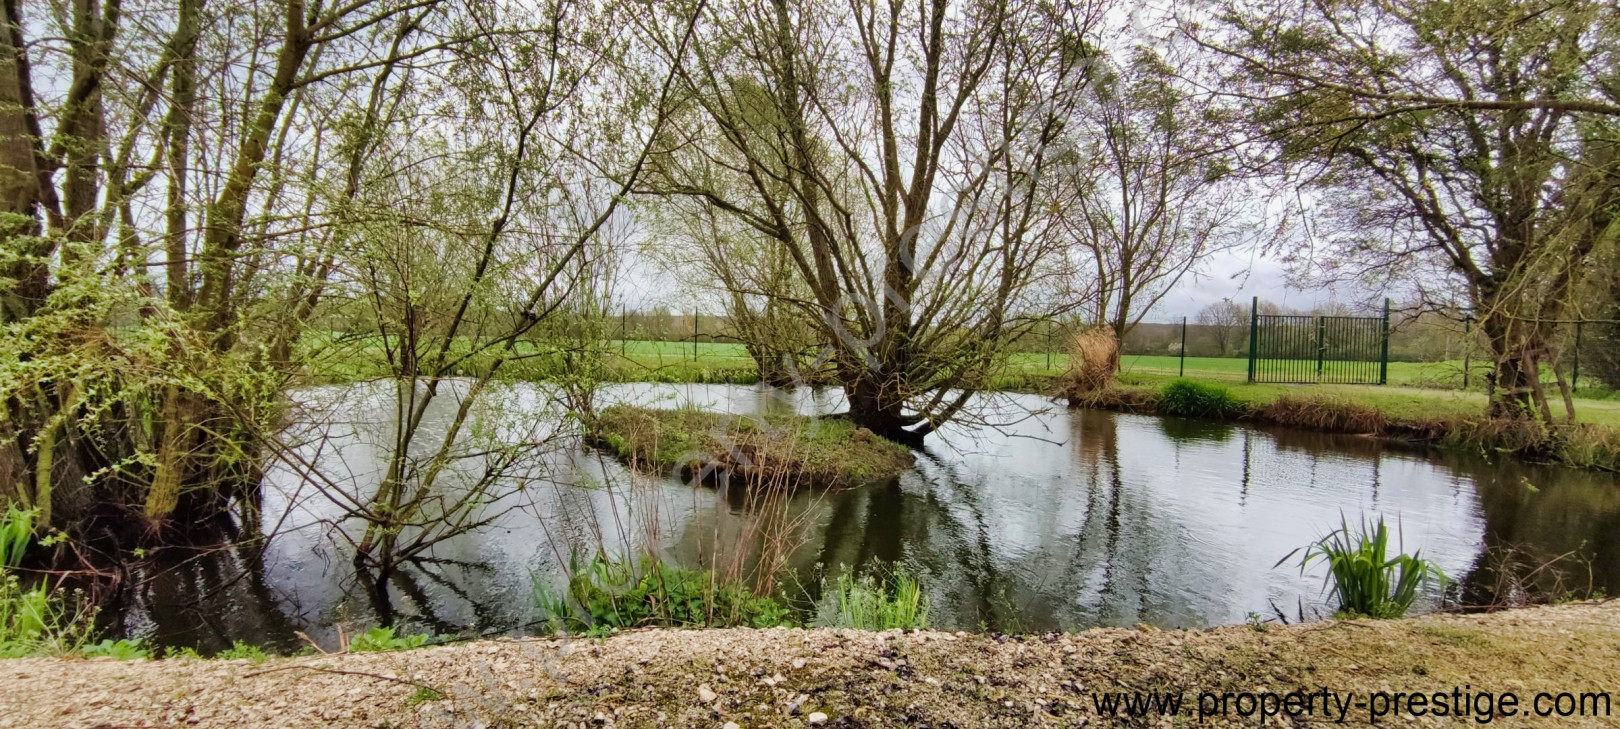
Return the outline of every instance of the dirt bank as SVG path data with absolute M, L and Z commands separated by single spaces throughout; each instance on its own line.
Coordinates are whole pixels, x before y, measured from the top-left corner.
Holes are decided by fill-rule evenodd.
M 1006 639 L 966 634 L 796 630 L 639 631 L 605 640 L 501 640 L 392 653 L 270 659 L 262 663 L 196 659 L 126 662 L 49 659 L 0 660 L 0 727 L 106 727 L 699 726 L 848 726 L 1197 725 L 1198 692 L 1231 693 L 1231 716 L 1204 723 L 1255 726 L 1259 717 L 1237 717 L 1240 692 L 1316 692 L 1314 717 L 1269 719 L 1268 726 L 1322 722 L 1322 691 L 1446 693 L 1466 685 L 1472 691 L 1515 692 L 1525 712 L 1538 692 L 1620 692 L 1620 601 L 1520 610 L 1484 616 L 1439 616 L 1400 621 L 1326 623 L 1258 630 L 1241 625 L 1208 631 L 1112 630 Z M 1110 691 L 1186 691 L 1181 719 L 1098 719 L 1094 697 Z M 1497 725 L 1615 726 L 1620 719 L 1599 717 L 1497 718 Z M 1351 707 L 1345 723 L 1367 724 L 1371 709 Z M 1379 725 L 1411 726 L 1419 720 L 1390 717 Z M 1424 717 L 1423 723 L 1462 726 L 1456 719 Z

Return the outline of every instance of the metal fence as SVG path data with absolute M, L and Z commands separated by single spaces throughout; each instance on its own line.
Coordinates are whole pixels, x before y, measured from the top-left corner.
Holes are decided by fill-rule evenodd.
M 1260 314 L 1257 298 L 1251 316 L 1248 380 L 1252 382 L 1308 384 L 1386 384 L 1388 379 L 1389 307 L 1387 300 L 1381 317 L 1275 314 Z

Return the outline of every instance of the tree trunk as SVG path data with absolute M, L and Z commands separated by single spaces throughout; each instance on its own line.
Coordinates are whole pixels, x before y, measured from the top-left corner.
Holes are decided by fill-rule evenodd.
M 883 438 L 912 447 L 921 447 L 924 437 L 906 429 L 911 423 L 904 415 L 903 400 L 900 396 L 899 383 L 894 378 L 866 369 L 856 376 L 852 382 L 846 381 L 845 390 L 849 405 L 849 417 L 856 426 L 864 428 Z

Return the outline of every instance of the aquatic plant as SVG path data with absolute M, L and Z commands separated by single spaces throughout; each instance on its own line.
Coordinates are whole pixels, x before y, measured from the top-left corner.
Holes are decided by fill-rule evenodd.
M 1332 596 L 1339 602 L 1338 614 L 1349 617 L 1401 618 L 1410 607 L 1422 586 L 1434 579 L 1444 584 L 1445 576 L 1438 566 L 1421 558 L 1421 550 L 1407 555 L 1398 544 L 1394 557 L 1390 555 L 1390 534 L 1382 516 L 1374 523 L 1364 518 L 1354 530 L 1341 515 L 1341 527 L 1311 545 L 1291 552 L 1278 562 L 1277 567 L 1299 553 L 1301 573 L 1318 560 L 1328 563 L 1329 572 L 1323 583 L 1332 585 Z
M 217 653 L 214 657 L 226 660 L 246 660 L 257 663 L 267 660 L 269 656 L 260 647 L 238 640 L 233 642 L 231 647 Z
M 1246 409 L 1244 403 L 1225 387 L 1184 379 L 1176 379 L 1164 386 L 1160 394 L 1159 409 L 1166 414 L 1189 417 L 1232 418 L 1242 415 Z
M 353 637 L 348 646 L 348 651 L 352 653 L 371 652 L 388 652 L 418 648 L 425 644 L 432 636 L 425 634 L 397 635 L 394 627 L 375 627 Z
M 790 611 L 771 597 L 756 595 L 742 583 L 721 581 L 712 571 L 677 568 L 649 557 L 638 564 L 599 555 L 582 568 L 574 564 L 566 590 L 560 594 L 541 577 L 534 577 L 533 598 L 551 631 L 600 635 L 615 629 L 650 626 L 677 627 L 722 627 L 741 626 L 761 628 L 793 624 Z
M 816 623 L 820 626 L 866 630 L 919 629 L 928 626 L 929 605 L 919 582 L 902 566 L 898 566 L 886 575 L 876 570 L 857 575 L 852 569 L 843 571 L 824 594 Z
M 98 643 L 83 645 L 79 652 L 87 658 L 107 657 L 119 660 L 134 660 L 150 658 L 150 653 L 140 639 L 121 639 L 117 640 L 105 639 Z

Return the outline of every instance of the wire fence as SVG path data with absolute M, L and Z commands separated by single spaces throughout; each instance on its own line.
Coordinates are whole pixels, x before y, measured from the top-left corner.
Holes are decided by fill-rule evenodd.
M 1121 340 L 1121 370 L 1128 373 L 1194 376 L 1238 382 L 1246 380 L 1250 330 L 1249 311 L 1223 322 L 1198 321 L 1196 317 L 1153 317 L 1131 326 Z M 1392 317 L 1388 345 L 1388 384 L 1413 387 L 1482 390 L 1493 364 L 1477 326 L 1468 317 L 1428 314 L 1413 318 Z M 616 313 L 605 328 L 624 350 L 656 351 L 659 357 L 673 359 L 746 358 L 738 331 L 727 316 L 700 312 L 636 311 L 625 308 Z M 1597 321 L 1562 326 L 1552 346 L 1559 371 L 1575 390 L 1593 393 L 1620 388 L 1620 325 Z M 1097 326 L 1089 321 L 1040 321 L 1012 343 L 1013 363 L 1031 373 L 1057 374 L 1069 370 L 1068 347 L 1078 333 Z M 1325 312 L 1329 318 L 1351 312 Z

